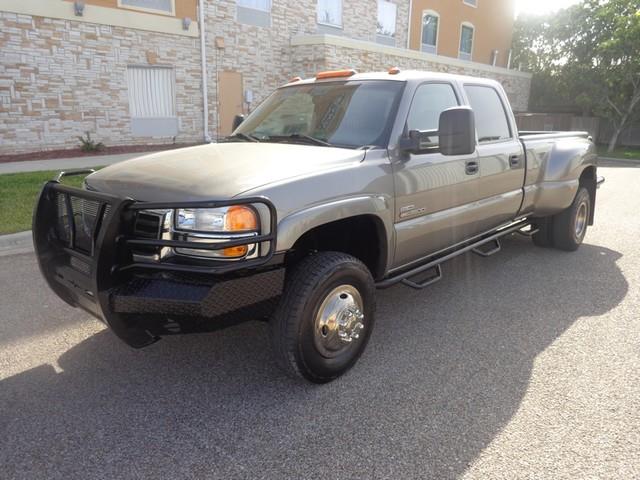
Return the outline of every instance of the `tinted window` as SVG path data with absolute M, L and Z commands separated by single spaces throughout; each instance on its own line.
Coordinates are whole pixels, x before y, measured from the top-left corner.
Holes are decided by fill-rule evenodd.
M 439 126 L 439 119 L 441 112 L 449 108 L 457 106 L 458 102 L 454 91 L 451 85 L 447 84 L 438 84 L 437 83 L 420 85 L 415 93 L 407 120 L 407 130 L 437 130 Z M 437 135 L 431 139 L 437 146 Z
M 470 105 L 474 112 L 476 127 L 479 143 L 511 138 L 509 126 L 504 106 L 497 92 L 493 88 L 482 86 L 468 85 L 464 87 L 469 100 Z

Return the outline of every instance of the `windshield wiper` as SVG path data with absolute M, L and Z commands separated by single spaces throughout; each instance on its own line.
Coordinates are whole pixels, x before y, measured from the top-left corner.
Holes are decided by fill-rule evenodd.
M 330 143 L 320 139 L 305 134 L 297 133 L 287 135 L 276 135 L 267 137 L 265 140 L 296 140 L 300 141 L 300 140 L 317 145 L 322 146 L 335 146 Z
M 256 137 L 252 135 L 243 133 L 242 132 L 238 132 L 238 133 L 228 136 L 224 138 L 225 141 L 228 140 L 240 139 L 248 141 L 257 143 L 261 141 Z

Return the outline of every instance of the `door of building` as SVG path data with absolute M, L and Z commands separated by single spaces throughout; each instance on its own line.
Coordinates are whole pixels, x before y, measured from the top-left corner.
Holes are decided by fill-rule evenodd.
M 235 115 L 243 114 L 243 82 L 241 73 L 233 71 L 221 71 L 218 76 L 218 90 L 219 122 L 218 132 L 219 136 L 224 136 L 229 135 L 232 131 L 232 125 Z

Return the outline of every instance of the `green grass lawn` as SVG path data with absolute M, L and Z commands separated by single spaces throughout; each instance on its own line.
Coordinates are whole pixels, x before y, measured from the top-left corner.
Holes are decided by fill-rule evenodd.
M 598 154 L 603 157 L 616 158 L 638 160 L 640 160 L 640 148 L 626 147 L 621 147 L 617 148 L 612 152 L 607 152 L 607 145 L 598 145 Z
M 31 220 L 36 198 L 44 183 L 54 177 L 59 171 L 42 171 L 38 172 L 7 174 L 0 175 L 0 234 L 14 233 L 31 229 Z M 73 186 L 81 186 L 84 175 L 63 178 L 63 183 Z

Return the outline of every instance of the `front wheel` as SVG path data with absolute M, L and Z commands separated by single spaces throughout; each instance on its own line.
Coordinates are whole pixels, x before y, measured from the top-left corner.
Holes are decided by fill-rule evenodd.
M 364 264 L 352 256 L 337 252 L 320 252 L 304 259 L 294 267 L 287 280 L 282 299 L 271 321 L 271 339 L 277 363 L 287 373 L 293 376 L 302 377 L 314 383 L 326 383 L 340 376 L 353 366 L 365 349 L 374 324 L 375 306 L 375 285 L 370 272 Z

